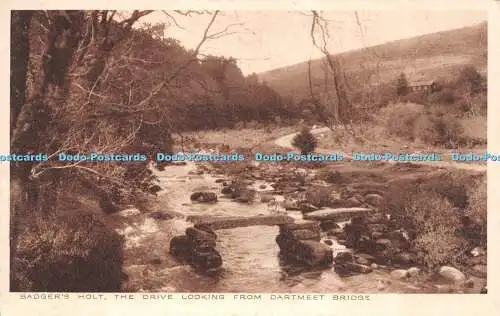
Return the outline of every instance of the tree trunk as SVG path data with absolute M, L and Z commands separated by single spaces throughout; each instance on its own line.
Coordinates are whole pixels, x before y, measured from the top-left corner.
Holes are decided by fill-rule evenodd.
M 26 82 L 29 59 L 29 28 L 31 23 L 32 11 L 11 11 L 11 50 L 10 65 L 11 69 L 10 76 L 11 85 L 10 96 L 10 115 L 11 137 L 16 125 L 17 118 L 25 101 L 26 93 Z M 15 264 L 14 259 L 16 256 L 16 249 L 19 213 L 22 209 L 22 202 L 24 199 L 22 182 L 11 164 L 11 182 L 10 189 L 11 193 L 10 222 L 10 233 L 9 237 L 10 241 L 10 290 L 17 290 L 18 287 L 15 276 Z
M 66 99 L 69 87 L 68 68 L 78 44 L 84 15 L 82 11 L 48 11 L 51 21 L 47 37 L 47 48 L 43 56 L 43 64 L 37 72 L 39 76 L 36 81 L 34 89 L 35 93 L 32 99 L 25 103 L 26 87 L 26 79 L 29 56 L 29 26 L 33 15 L 32 11 L 13 11 L 11 22 L 11 48 L 11 153 L 31 153 L 48 152 L 51 141 L 50 137 L 54 123 L 51 119 L 51 110 L 62 107 Z M 44 195 L 50 191 L 51 199 L 47 196 L 40 200 L 40 185 L 30 180 L 30 175 L 33 164 L 29 162 L 11 163 L 11 219 L 10 234 L 11 290 L 18 290 L 15 262 L 18 232 L 21 219 L 27 216 L 33 216 L 32 212 L 42 209 L 54 203 L 55 190 L 43 190 Z
M 11 11 L 11 53 L 10 58 L 11 76 L 11 89 L 10 93 L 11 111 L 10 123 L 11 125 L 11 132 L 14 130 L 17 118 L 20 112 L 21 108 L 25 101 L 26 91 L 26 81 L 29 59 L 29 31 L 32 14 L 32 11 Z

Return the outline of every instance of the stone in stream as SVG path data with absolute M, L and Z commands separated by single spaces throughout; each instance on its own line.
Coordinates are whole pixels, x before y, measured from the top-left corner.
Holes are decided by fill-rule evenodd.
M 334 259 L 336 263 L 353 262 L 354 262 L 354 258 L 352 253 L 347 251 L 341 251 L 343 252 L 338 252 Z
M 246 189 L 239 191 L 239 192 L 237 196 L 234 195 L 234 193 L 232 197 L 236 199 L 236 201 L 244 203 L 252 203 L 254 200 L 257 194 L 256 190 L 250 189 Z
M 326 231 L 325 232 L 333 229 L 337 229 L 341 227 L 334 221 L 329 220 L 327 221 L 323 221 L 320 223 L 320 227 L 322 231 Z
M 333 245 L 333 241 L 329 239 L 326 239 L 323 241 L 326 245 L 331 246 Z
M 229 195 L 233 193 L 235 189 L 230 186 L 224 186 L 221 191 L 222 194 Z
M 191 249 L 198 250 L 208 250 L 216 247 L 216 237 L 217 237 L 215 233 L 195 228 L 190 227 L 186 229 L 186 235 L 189 239 Z
M 171 239 L 170 244 L 170 252 L 174 257 L 185 260 L 190 260 L 192 252 L 190 239 L 187 236 L 183 235 L 181 236 L 176 236 Z
M 207 251 L 193 251 L 191 261 L 192 266 L 197 270 L 204 272 L 210 270 L 217 269 L 222 266 L 222 258 L 219 252 L 214 249 L 211 249 Z
M 338 275 L 343 276 L 350 276 L 356 274 L 364 274 L 372 272 L 373 270 L 371 267 L 364 265 L 351 262 L 343 262 L 339 263 L 335 262 L 334 270 Z
M 303 241 L 299 241 L 296 247 L 296 258 L 310 266 L 316 266 L 329 265 L 333 263 L 333 252 L 330 247 L 322 243 L 315 241 L 310 241 L 307 240 Z
M 407 270 L 399 269 L 395 270 L 394 270 L 390 273 L 393 278 L 399 279 L 403 279 L 408 277 L 409 275 Z
M 375 257 L 368 254 L 362 253 L 356 253 L 355 256 L 355 261 L 360 264 L 367 265 L 369 266 L 370 265 L 376 261 L 376 259 Z
M 465 276 L 462 272 L 457 269 L 453 267 L 447 266 L 443 266 L 439 269 L 438 273 L 440 276 L 448 281 L 455 283 L 463 283 L 465 280 Z
M 320 208 L 310 203 L 306 202 L 299 202 L 297 206 L 298 210 L 300 210 L 304 215 L 304 213 L 308 213 L 316 211 L 320 209 Z
M 373 206 L 379 206 L 384 202 L 384 198 L 380 195 L 379 194 L 371 193 L 372 194 L 367 194 L 365 197 L 365 202 Z
M 353 207 L 355 208 L 347 208 L 325 209 L 316 211 L 309 213 L 303 215 L 303 218 L 307 220 L 320 220 L 318 221 L 333 220 L 342 221 L 347 220 L 353 217 L 361 216 L 370 214 L 375 211 L 373 209 L 367 208 Z
M 193 228 L 195 227 L 190 227 L 186 229 L 186 235 L 191 238 L 189 239 L 197 240 L 195 239 L 202 240 L 216 240 L 217 236 L 214 232 L 205 227 L 205 228 L 201 227 Z
M 271 226 L 283 224 L 293 223 L 294 219 L 291 217 L 283 215 L 263 215 L 258 216 L 240 217 L 236 216 L 220 217 L 209 216 L 203 217 L 197 217 L 193 216 L 189 219 L 195 223 L 194 227 L 197 228 L 202 226 L 207 227 L 213 230 L 226 229 L 236 228 L 241 227 L 256 226 L 260 226 L 264 225 Z
M 332 229 L 327 231 L 327 236 L 340 237 L 345 237 L 345 234 L 343 229 L 341 228 L 335 228 L 337 229 Z
M 295 249 L 297 245 L 297 241 L 289 238 L 281 234 L 279 234 L 275 239 L 281 251 L 288 254 L 296 252 L 295 251 Z
M 157 220 L 168 220 L 173 218 L 174 217 L 170 214 L 165 212 L 157 211 L 158 212 L 154 212 L 150 214 L 149 213 L 149 218 L 150 217 Z
M 266 203 L 271 201 L 275 201 L 276 199 L 273 195 L 269 194 L 262 194 L 260 198 L 260 200 L 262 203 Z
M 211 192 L 207 192 L 201 191 L 203 192 L 195 192 L 191 195 L 190 199 L 193 201 L 204 203 L 213 203 L 217 202 L 217 196 L 215 193 Z
M 319 232 L 320 231 L 314 231 L 306 229 L 299 229 L 295 230 L 292 230 L 282 233 L 282 235 L 288 238 L 296 240 L 314 240 L 319 242 L 321 240 L 321 236 Z
M 215 232 L 209 227 L 203 226 L 204 225 L 199 225 L 194 229 L 200 230 L 207 233 L 211 234 L 216 241 L 217 237 L 217 236 Z
M 163 189 L 158 185 L 153 185 L 148 188 L 148 192 L 154 195 L 155 195 L 160 191 Z
M 291 231 L 293 230 L 304 229 L 316 231 L 319 231 L 320 227 L 320 222 L 316 221 L 312 221 L 300 220 L 302 221 L 297 221 L 293 223 L 287 224 L 279 225 L 280 231 L 280 233 Z

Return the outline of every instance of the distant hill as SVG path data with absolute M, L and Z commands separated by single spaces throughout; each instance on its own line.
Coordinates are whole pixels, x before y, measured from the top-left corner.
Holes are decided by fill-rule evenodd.
M 474 64 L 480 72 L 486 72 L 487 66 L 487 23 L 483 22 L 474 26 L 428 34 L 416 37 L 394 41 L 379 45 L 346 52 L 338 54 L 342 67 L 355 84 L 360 83 L 374 85 L 394 80 L 401 72 L 405 72 L 410 80 L 437 80 L 449 77 L 466 64 Z M 273 70 L 258 74 L 259 79 L 265 81 L 281 95 L 299 98 L 308 96 L 308 61 L 305 62 Z M 324 77 L 323 72 L 324 58 L 311 61 L 311 69 L 314 85 L 319 86 Z

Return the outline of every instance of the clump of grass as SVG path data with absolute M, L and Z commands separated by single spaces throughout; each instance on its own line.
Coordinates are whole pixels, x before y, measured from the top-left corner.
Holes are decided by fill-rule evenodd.
M 94 215 L 78 212 L 69 212 L 55 215 L 34 215 L 28 220 L 23 222 L 23 229 L 20 233 L 17 242 L 17 250 L 13 268 L 14 278 L 13 291 L 74 292 L 119 292 L 122 284 L 123 244 L 122 237 L 106 226 Z

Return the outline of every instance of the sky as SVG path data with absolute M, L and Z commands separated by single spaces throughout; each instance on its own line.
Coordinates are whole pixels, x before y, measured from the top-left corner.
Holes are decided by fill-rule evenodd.
M 245 75 L 262 72 L 306 61 L 310 58 L 320 58 L 323 54 L 313 45 L 310 35 L 312 17 L 308 11 L 267 11 L 222 11 L 213 25 L 209 34 L 217 33 L 227 28 L 229 35 L 208 41 L 202 47 L 199 53 L 216 55 L 231 56 L 237 59 L 239 67 Z M 359 25 L 357 22 L 354 11 L 324 11 L 323 16 L 328 19 L 330 38 L 328 48 L 331 53 L 340 52 L 379 44 L 390 41 L 476 24 L 487 20 L 487 11 L 430 11 L 400 10 L 396 11 L 386 10 L 372 11 L 357 11 Z M 195 48 L 201 40 L 203 33 L 211 18 L 210 14 L 187 17 L 172 12 L 168 15 L 161 11 L 157 11 L 141 19 L 141 23 L 167 23 L 167 28 L 164 36 L 176 38 L 186 48 Z M 175 18 L 175 22 L 169 15 Z

